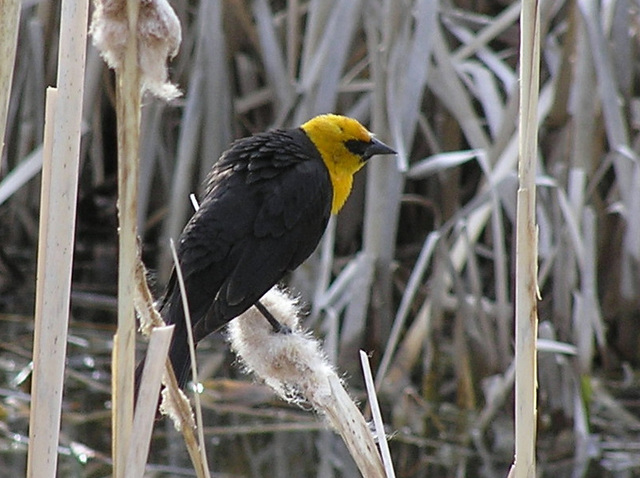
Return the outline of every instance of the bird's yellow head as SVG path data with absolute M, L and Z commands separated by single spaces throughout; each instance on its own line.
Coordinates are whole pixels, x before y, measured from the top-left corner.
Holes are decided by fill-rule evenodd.
M 337 213 L 342 207 L 351 191 L 354 174 L 363 167 L 367 159 L 376 154 L 396 154 L 393 150 L 378 140 L 363 126 L 356 120 L 348 117 L 331 114 L 317 116 L 300 126 L 316 147 L 322 158 L 330 175 L 333 188 L 332 213 Z

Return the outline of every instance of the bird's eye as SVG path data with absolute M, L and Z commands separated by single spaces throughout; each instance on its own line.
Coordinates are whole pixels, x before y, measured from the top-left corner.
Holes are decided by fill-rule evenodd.
M 371 146 L 371 142 L 359 140 L 351 139 L 344 142 L 345 146 L 350 152 L 359 156 L 363 156 L 366 154 L 368 146 Z

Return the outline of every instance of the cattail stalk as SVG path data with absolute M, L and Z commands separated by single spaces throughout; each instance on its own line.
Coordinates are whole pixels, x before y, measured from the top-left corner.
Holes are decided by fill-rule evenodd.
M 291 330 L 289 334 L 274 333 L 270 325 L 256 308 L 252 307 L 231 322 L 228 327 L 231 346 L 247 370 L 256 374 L 282 398 L 290 402 L 309 404 L 340 434 L 363 476 L 370 478 L 385 478 L 385 470 L 372 435 L 362 415 L 347 393 L 333 368 L 329 363 L 318 342 L 302 330 L 299 324 L 299 311 L 296 302 L 275 286 L 260 299 L 264 307 L 271 312 L 276 319 Z M 383 434 L 379 440 L 385 440 Z
M 179 20 L 167 0 L 157 0 L 141 2 L 130 0 L 107 1 L 96 0 L 92 22 L 90 30 L 94 43 L 107 63 L 116 70 L 116 107 L 118 122 L 118 198 L 119 232 L 118 323 L 114 344 L 112 363 L 113 416 L 112 414 L 114 476 L 123 477 L 131 440 L 133 413 L 133 375 L 135 355 L 135 330 L 134 299 L 136 286 L 137 250 L 137 212 L 140 136 L 140 113 L 142 92 L 147 90 L 159 97 L 169 101 L 181 94 L 175 86 L 167 81 L 166 58 L 176 56 L 181 40 L 181 30 Z
M 515 460 L 510 475 L 516 478 L 532 478 L 536 476 L 535 468 L 537 359 L 536 348 L 538 319 L 537 314 L 538 289 L 537 282 L 537 230 L 535 217 L 536 197 L 535 182 L 537 153 L 540 39 L 539 13 L 538 2 L 534 0 L 526 0 L 522 2 L 521 21 L 520 74 L 519 155 L 519 189 L 517 195 L 516 241 L 515 316 L 516 360 L 515 395 Z
M 27 477 L 52 478 L 56 475 L 67 338 L 75 225 L 84 75 L 85 68 L 88 1 L 67 0 L 62 2 L 58 65 L 57 87 L 47 90 L 43 169 L 41 192 L 33 360 L 33 367 L 27 469 Z
M 112 391 L 113 412 L 112 419 L 112 449 L 114 468 L 113 477 L 125 478 L 125 464 L 129 451 L 131 438 L 134 406 L 133 400 L 135 349 L 135 320 L 133 298 L 137 252 L 136 227 L 137 214 L 136 210 L 137 196 L 140 119 L 140 73 L 138 65 L 138 39 L 136 34 L 129 34 L 120 69 L 116 69 L 116 108 L 118 120 L 118 201 L 119 235 L 118 318 L 112 361 L 113 378 Z M 138 2 L 128 1 L 126 10 L 129 32 L 137 32 L 139 8 Z

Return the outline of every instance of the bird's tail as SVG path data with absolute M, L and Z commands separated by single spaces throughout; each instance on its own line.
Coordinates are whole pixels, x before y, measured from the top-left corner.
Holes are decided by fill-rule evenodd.
M 168 356 L 173 368 L 178 384 L 181 389 L 185 388 L 190 378 L 191 366 L 191 357 L 189 349 L 187 329 L 182 302 L 175 272 L 174 270 L 171 277 L 164 295 L 160 300 L 160 305 L 159 310 L 167 325 L 175 325 Z M 142 373 L 144 366 L 144 358 L 137 366 L 135 374 L 135 400 L 137 400 Z M 199 317 L 202 313 L 201 308 L 207 309 L 208 303 L 204 301 L 201 303 L 197 303 L 196 313 L 195 317 Z M 206 294 L 202 297 L 208 297 Z
M 191 356 L 189 348 L 186 327 L 177 325 L 172 340 L 169 352 L 169 358 L 173 368 L 180 389 L 184 389 L 189 381 L 191 374 Z

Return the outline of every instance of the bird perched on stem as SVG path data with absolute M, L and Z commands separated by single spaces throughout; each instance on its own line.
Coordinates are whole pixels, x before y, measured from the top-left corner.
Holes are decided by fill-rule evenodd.
M 252 306 L 256 306 L 277 332 L 284 329 L 258 300 L 287 273 L 295 269 L 315 250 L 326 228 L 330 215 L 338 213 L 351 191 L 354 174 L 374 155 L 396 153 L 391 148 L 378 140 L 355 119 L 331 114 L 314 117 L 298 128 L 273 130 L 235 141 L 214 165 L 206 183 L 206 191 L 199 208 L 180 235 L 177 253 L 184 280 L 195 344 L 216 331 Z M 180 387 L 184 388 L 190 376 L 190 358 L 182 299 L 174 269 L 160 304 L 160 311 L 166 323 L 176 325 L 168 354 Z M 135 374 L 139 379 L 142 363 Z

